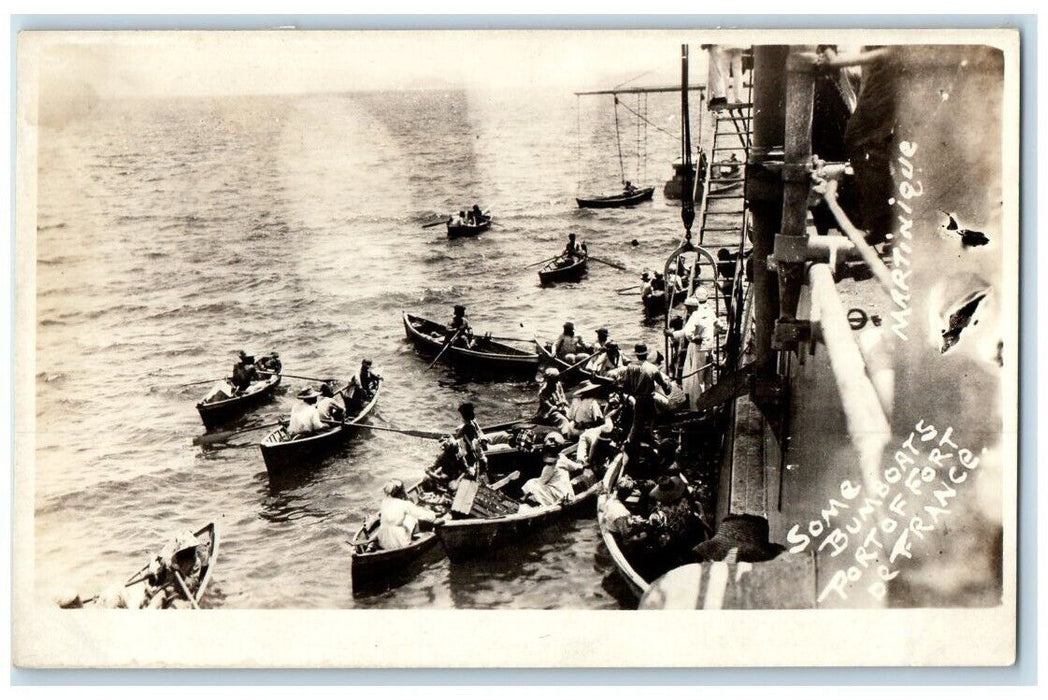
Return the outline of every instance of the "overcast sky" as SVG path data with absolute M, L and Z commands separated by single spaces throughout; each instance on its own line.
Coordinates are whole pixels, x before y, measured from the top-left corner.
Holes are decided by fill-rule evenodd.
M 89 93 L 100 96 L 252 94 L 453 87 L 518 89 L 528 87 L 570 90 L 611 87 L 627 81 L 645 85 L 679 83 L 679 57 L 681 41 L 690 42 L 693 62 L 691 83 L 704 83 L 706 59 L 695 36 L 679 31 L 655 32 L 598 32 L 576 31 L 540 32 L 316 32 L 290 31 L 282 32 L 162 32 L 50 34 L 27 38 L 30 43 L 37 41 L 42 97 Z

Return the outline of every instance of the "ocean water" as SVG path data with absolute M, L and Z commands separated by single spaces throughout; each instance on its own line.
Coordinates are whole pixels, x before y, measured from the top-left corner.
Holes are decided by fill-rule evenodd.
M 390 478 L 416 479 L 435 457 L 435 443 L 389 433 L 367 432 L 290 484 L 270 484 L 257 445 L 265 431 L 242 435 L 224 449 L 205 450 L 191 442 L 204 431 L 194 407 L 208 385 L 183 385 L 228 374 L 236 350 L 280 352 L 286 372 L 347 378 L 368 355 L 386 380 L 373 423 L 434 430 L 454 427 L 458 402 L 473 400 L 483 423 L 530 414 L 537 387 L 527 382 L 468 382 L 419 358 L 405 339 L 399 313 L 407 310 L 444 321 L 453 303 L 467 303 L 475 329 L 518 338 L 553 338 L 568 319 L 589 339 L 604 324 L 620 342 L 662 345 L 658 328 L 644 321 L 638 296 L 615 294 L 647 266 L 660 266 L 681 235 L 680 209 L 661 197 L 680 145 L 664 133 L 640 130 L 619 111 L 625 177 L 657 188 L 654 201 L 629 210 L 578 210 L 573 196 L 617 189 L 620 167 L 611 99 L 543 93 L 417 92 L 102 101 L 58 123 L 42 125 L 39 138 L 37 281 L 35 576 L 40 601 L 71 587 L 87 595 L 127 577 L 176 530 L 216 521 L 223 539 L 207 605 L 242 608 L 450 607 L 613 608 L 631 604 L 614 574 L 593 519 L 569 521 L 491 557 L 466 564 L 433 563 L 411 582 L 381 595 L 353 599 L 346 541 L 381 499 L 381 485 Z M 591 254 L 629 266 L 630 274 L 593 262 L 583 282 L 541 289 L 533 263 L 559 251 L 569 231 L 588 242 Z M 493 213 L 497 225 L 477 239 L 447 241 L 442 227 L 420 226 L 476 202 Z M 232 426 L 270 422 L 286 416 L 302 380 L 286 379 L 279 395 Z M 647 102 L 647 117 L 672 133 L 679 129 L 678 97 L 654 94 Z

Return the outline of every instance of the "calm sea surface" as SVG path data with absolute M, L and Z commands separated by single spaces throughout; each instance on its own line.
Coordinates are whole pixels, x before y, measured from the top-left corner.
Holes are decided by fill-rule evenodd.
M 355 438 L 338 454 L 292 484 L 271 487 L 256 443 L 265 432 L 247 433 L 231 448 L 204 451 L 191 440 L 205 431 L 193 406 L 208 387 L 181 385 L 228 374 L 236 350 L 280 352 L 286 372 L 347 378 L 366 354 L 386 379 L 374 423 L 432 430 L 454 427 L 458 402 L 473 400 L 484 423 L 531 413 L 536 386 L 524 383 L 465 382 L 417 357 L 405 339 L 399 313 L 406 309 L 445 321 L 454 302 L 468 304 L 475 329 L 525 339 L 554 337 L 563 322 L 572 319 L 588 339 L 603 324 L 622 342 L 646 341 L 661 347 L 658 329 L 644 324 L 638 297 L 614 294 L 637 277 L 593 262 L 583 283 L 541 289 L 532 263 L 554 254 L 575 231 L 596 255 L 639 270 L 662 261 L 681 236 L 680 209 L 664 202 L 661 191 L 679 147 L 674 139 L 649 128 L 639 160 L 637 123 L 619 115 L 627 179 L 657 186 L 654 202 L 630 210 L 580 211 L 572 198 L 580 193 L 614 191 L 620 178 L 611 97 L 576 100 L 571 95 L 435 92 L 110 101 L 40 130 L 37 291 L 36 580 L 41 601 L 70 586 L 88 595 L 131 574 L 175 530 L 217 521 L 224 537 L 208 601 L 213 606 L 252 608 L 436 607 L 617 608 L 623 595 L 592 519 L 566 523 L 491 558 L 461 565 L 434 563 L 409 584 L 369 599 L 353 599 L 345 541 L 380 501 L 382 483 L 392 477 L 416 479 L 436 455 L 433 442 L 375 431 Z M 493 212 L 498 225 L 478 239 L 448 242 L 441 227 L 422 229 L 421 224 L 476 203 Z M 302 381 L 286 379 L 281 395 L 245 417 L 240 426 L 284 418 Z M 648 118 L 672 132 L 679 130 L 677 97 L 650 96 Z

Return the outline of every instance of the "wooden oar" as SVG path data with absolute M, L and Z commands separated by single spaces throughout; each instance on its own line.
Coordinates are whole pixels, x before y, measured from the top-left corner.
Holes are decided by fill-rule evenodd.
M 631 290 L 637 289 L 641 288 L 639 284 L 635 285 L 632 285 L 627 287 L 621 288 L 614 290 L 618 293 L 620 293 Z
M 576 363 L 561 371 L 562 375 L 580 367 L 586 363 L 590 360 L 601 354 L 605 352 L 605 348 L 601 348 L 595 352 L 582 360 Z
M 444 432 L 427 431 L 421 430 L 401 429 L 389 427 L 384 427 L 361 423 L 353 423 L 353 427 L 363 428 L 377 431 L 390 432 L 407 435 L 424 439 L 431 439 L 438 440 L 448 435 L 450 433 Z M 331 425 L 344 425 L 340 422 L 323 419 L 323 423 Z
M 604 260 L 591 255 L 587 257 L 590 260 L 604 264 L 622 271 L 629 271 L 626 267 L 619 264 Z
M 454 429 L 441 432 L 415 429 L 404 429 L 389 427 L 377 426 L 369 424 L 353 424 L 353 426 L 377 431 L 398 433 L 420 438 L 438 440 L 453 434 Z M 481 427 L 482 432 L 498 432 L 520 424 L 527 420 L 522 418 L 516 420 L 493 425 L 485 427 Z M 340 425 L 341 423 L 337 421 L 331 421 L 326 419 L 322 422 L 333 425 Z
M 422 228 L 429 228 L 444 224 L 450 223 L 452 219 L 450 216 L 448 219 L 434 222 L 422 225 Z
M 520 471 L 514 471 L 488 487 L 495 491 L 499 490 L 520 477 Z
M 552 257 L 533 263 L 526 265 L 525 268 L 528 268 L 547 263 L 556 259 L 561 256 L 559 254 Z
M 270 423 L 252 427 L 229 431 L 223 431 L 214 433 L 210 433 L 198 436 L 193 439 L 193 444 L 198 445 L 207 445 L 225 441 L 234 436 L 240 434 L 280 426 L 284 424 L 283 420 L 278 422 Z
M 259 373 L 267 375 L 278 374 L 283 377 L 287 377 L 291 378 L 324 383 L 330 382 L 334 378 L 328 378 L 326 379 L 322 378 L 291 374 L 284 372 L 274 373 L 274 372 L 259 370 Z
M 204 380 L 193 382 L 177 385 L 177 388 L 181 388 L 200 385 L 203 384 L 207 384 L 225 380 L 227 378 L 220 378 L 218 379 Z
M 432 368 L 443 355 L 446 350 L 451 347 L 451 346 L 461 333 L 463 332 L 464 328 L 459 328 L 445 344 L 444 346 L 427 368 L 428 369 Z
M 193 609 L 198 610 L 199 608 L 194 598 L 190 593 L 186 584 L 180 573 L 176 570 L 172 570 L 172 572 L 183 593 L 190 603 Z

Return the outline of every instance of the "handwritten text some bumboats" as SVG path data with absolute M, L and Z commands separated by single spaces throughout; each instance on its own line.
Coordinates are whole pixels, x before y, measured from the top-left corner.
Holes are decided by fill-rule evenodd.
M 903 559 L 913 559 L 913 544 L 925 539 L 926 533 L 937 529 L 950 512 L 950 506 L 957 493 L 956 487 L 968 480 L 970 472 L 978 468 L 980 459 L 972 451 L 955 443 L 953 427 L 939 428 L 920 420 L 894 453 L 878 481 L 865 485 L 846 480 L 840 484 L 840 498 L 830 498 L 826 508 L 804 528 L 797 523 L 786 534 L 791 553 L 799 553 L 812 548 L 819 552 L 828 551 L 830 560 L 839 559 L 840 565 L 818 596 L 818 604 L 832 597 L 839 601 L 846 599 L 863 585 L 872 598 L 883 600 L 887 593 L 886 583 L 896 577 Z

